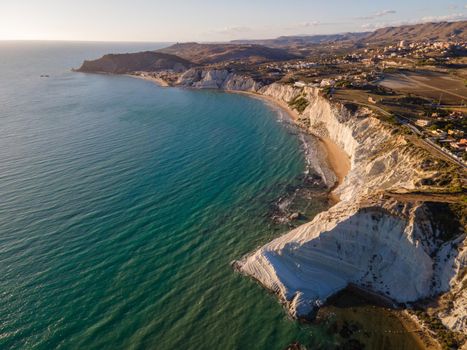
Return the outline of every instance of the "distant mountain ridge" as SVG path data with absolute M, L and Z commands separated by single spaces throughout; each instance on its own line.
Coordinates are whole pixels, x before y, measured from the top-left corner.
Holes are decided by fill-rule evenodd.
M 241 61 L 249 63 L 257 63 L 288 60 L 302 57 L 293 54 L 284 49 L 266 47 L 266 46 L 247 44 L 231 44 L 227 43 L 219 44 L 179 43 L 160 50 L 120 54 L 109 54 L 95 60 L 84 61 L 81 67 L 77 70 L 83 72 L 93 72 L 119 74 L 123 74 L 136 71 L 153 71 L 172 70 L 177 72 L 181 72 L 198 65 L 204 65 L 232 61 Z
M 253 63 L 251 64 L 298 59 L 303 57 L 297 47 L 327 43 L 344 43 L 352 45 L 362 45 L 367 44 L 384 45 L 401 41 L 445 41 L 449 40 L 460 41 L 467 41 L 467 21 L 451 22 L 427 23 L 383 28 L 372 32 L 306 36 L 283 36 L 275 39 L 265 40 L 239 40 L 228 43 L 207 44 L 203 43 L 178 43 L 161 50 L 121 54 L 108 54 L 98 59 L 84 62 L 77 71 L 122 74 L 137 71 L 158 71 L 169 70 L 177 72 L 182 72 L 190 68 L 198 66 L 232 62 Z
M 370 34 L 371 32 L 352 33 L 348 33 L 334 34 L 312 35 L 306 35 L 282 36 L 275 39 L 253 40 L 234 40 L 230 43 L 249 44 L 255 44 L 273 47 L 282 47 L 294 45 L 300 45 L 315 44 L 333 42 L 340 41 L 356 41 L 361 39 Z
M 457 22 L 445 22 L 427 23 L 412 25 L 406 25 L 394 27 L 388 27 L 379 29 L 371 33 L 367 37 L 363 38 L 365 42 L 385 42 L 405 40 L 408 41 L 421 41 L 425 40 L 434 41 L 441 41 L 452 40 L 467 41 L 467 21 L 461 21 Z
M 274 39 L 254 40 L 237 40 L 231 41 L 231 43 L 242 44 L 255 44 L 273 47 L 284 47 L 298 45 L 305 45 L 338 42 L 371 43 L 389 43 L 403 40 L 410 41 L 420 41 L 424 40 L 437 41 L 454 40 L 467 41 L 467 21 L 459 21 L 457 22 L 434 22 L 381 28 L 371 32 L 363 32 L 322 35 L 283 36 Z
M 239 60 L 248 61 L 252 63 L 287 60 L 299 57 L 283 49 L 267 47 L 262 45 L 254 44 L 223 43 L 215 44 L 185 43 L 179 43 L 157 51 L 160 52 L 176 55 L 192 62 L 199 64 L 210 64 L 233 60 Z

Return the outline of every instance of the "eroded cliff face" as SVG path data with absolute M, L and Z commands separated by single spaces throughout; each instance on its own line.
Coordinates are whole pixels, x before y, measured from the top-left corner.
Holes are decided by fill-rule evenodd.
M 236 263 L 236 267 L 242 272 L 256 279 L 267 288 L 277 293 L 294 317 L 310 317 L 331 296 L 351 283 L 388 297 L 397 302 L 404 303 L 435 296 L 450 290 L 456 294 L 455 302 L 440 317 L 447 327 L 462 332 L 467 332 L 467 304 L 465 284 L 466 256 L 465 235 L 459 233 L 449 241 L 436 222 L 425 199 L 409 195 L 415 192 L 427 192 L 439 190 L 435 185 L 440 172 L 432 165 L 425 151 L 413 145 L 405 136 L 396 134 L 368 111 L 363 109 L 351 112 L 341 104 L 335 104 L 320 95 L 317 89 L 309 88 L 300 89 L 278 84 L 261 87 L 257 92 L 287 103 L 301 96 L 310 102 L 301 115 L 300 122 L 310 133 L 328 137 L 343 148 L 351 158 L 351 169 L 344 181 L 334 192 L 340 196 L 341 201 L 329 210 L 316 216 L 314 220 L 267 244 Z M 431 187 L 422 184 L 431 183 Z
M 459 233 L 448 239 L 434 217 L 426 198 L 414 196 L 410 194 L 443 190 L 450 185 L 431 156 L 373 116 L 369 110 L 361 108 L 352 111 L 339 103 L 332 103 L 315 88 L 299 88 L 277 83 L 264 86 L 249 77 L 234 74 L 225 70 L 210 70 L 190 69 L 179 77 L 177 85 L 192 87 L 254 92 L 290 105 L 298 98 L 305 98 L 308 105 L 300 115 L 299 124 L 308 132 L 320 137 L 327 137 L 342 148 L 350 158 L 352 168 L 342 183 L 334 191 L 341 201 L 329 210 L 316 216 L 314 220 L 269 243 L 234 264 L 238 270 L 254 278 L 267 288 L 275 292 L 284 303 L 293 317 L 308 318 L 330 297 L 351 283 L 401 303 L 411 302 L 444 294 L 449 300 L 446 306 L 437 311 L 437 315 L 448 328 L 461 332 L 467 332 L 467 249 L 465 234 Z
M 401 202 L 382 195 L 375 199 L 362 199 L 358 202 L 348 202 L 342 201 L 328 211 L 320 214 L 312 221 L 267 244 L 237 264 L 241 271 L 254 277 L 265 286 L 278 294 L 294 317 L 309 317 L 331 296 L 352 283 L 400 302 L 409 302 L 435 295 L 446 290 L 446 286 L 457 274 L 460 268 L 446 269 L 447 265 L 452 267 L 458 254 L 456 250 L 451 248 L 451 242 L 438 242 L 438 233 L 429 225 L 430 219 L 423 203 Z
M 444 288 L 450 291 L 443 298 L 447 299 L 447 304 L 438 315 L 444 324 L 450 329 L 465 333 L 467 332 L 467 247 L 464 242 L 463 247 L 459 249 L 460 251 L 458 255 L 454 257 L 452 266 L 455 272 L 455 276 L 448 281 L 449 285 Z M 445 265 L 447 275 L 450 275 L 452 270 L 447 266 Z M 445 255 L 448 256 L 449 252 Z
M 192 68 L 183 73 L 177 80 L 176 85 L 188 87 L 207 89 L 219 89 L 237 91 L 245 91 L 256 92 L 262 85 L 262 84 L 249 77 L 240 75 L 221 69 L 212 69 L 208 70 L 202 69 Z
M 351 168 L 344 180 L 333 192 L 341 199 L 334 207 L 316 216 L 314 220 L 276 239 L 235 263 L 237 270 L 254 278 L 267 288 L 275 292 L 284 303 L 292 316 L 308 318 L 331 296 L 352 283 L 401 303 L 442 295 L 445 305 L 435 312 L 446 326 L 455 331 L 467 333 L 467 244 L 464 233 L 447 234 L 436 221 L 427 198 L 412 194 L 443 190 L 453 181 L 442 172 L 443 164 L 439 164 L 404 136 L 396 133 L 365 109 L 350 110 L 340 103 L 333 103 L 321 96 L 319 90 L 314 88 L 300 88 L 276 83 L 264 86 L 250 77 L 234 73 L 224 69 L 208 69 L 195 67 L 176 75 L 174 85 L 186 87 L 243 91 L 264 95 L 291 106 L 298 98 L 306 100 L 307 106 L 297 122 L 308 132 L 320 137 L 327 137 L 342 148 L 350 158 Z

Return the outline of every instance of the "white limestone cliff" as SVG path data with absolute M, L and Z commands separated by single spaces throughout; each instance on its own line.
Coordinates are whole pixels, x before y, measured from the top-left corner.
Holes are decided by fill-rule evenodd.
M 408 302 L 434 295 L 441 291 L 447 275 L 439 274 L 436 265 L 443 262 L 437 254 L 436 244 L 432 244 L 436 239 L 436 233 L 428 226 L 422 225 L 428 218 L 421 203 L 401 203 L 395 200 L 381 197 L 376 200 L 353 203 L 341 202 L 326 212 L 320 214 L 312 221 L 267 244 L 237 264 L 240 270 L 256 279 L 266 287 L 276 292 L 287 305 L 291 314 L 296 317 L 308 317 L 331 296 L 352 283 L 381 294 L 399 302 Z
M 467 331 L 467 250 L 467 246 L 464 245 L 459 254 L 447 260 L 452 264 L 447 266 L 446 265 L 448 277 L 453 271 L 449 268 L 450 265 L 455 272 L 455 278 L 448 278 L 445 280 L 450 284 L 444 288 L 449 290 L 448 297 L 449 301 L 447 307 L 439 313 L 439 316 L 444 325 L 453 330 L 466 333 Z M 445 255 L 449 257 L 449 252 Z
M 267 288 L 277 293 L 294 317 L 308 317 L 331 296 L 351 283 L 403 303 L 434 296 L 460 285 L 455 279 L 466 265 L 464 253 L 459 253 L 459 243 L 443 242 L 428 209 L 423 201 L 396 199 L 384 193 L 406 193 L 416 189 L 422 189 L 421 180 L 435 176 L 435 172 L 422 166 L 423 154 L 402 136 L 393 134 L 391 129 L 364 109 L 351 112 L 340 104 L 333 104 L 319 94 L 317 89 L 309 88 L 299 89 L 278 84 L 273 84 L 262 88 L 257 92 L 287 103 L 299 96 L 304 96 L 310 103 L 302 114 L 309 132 L 321 136 L 326 136 L 342 147 L 351 158 L 351 169 L 344 181 L 335 191 L 342 198 L 339 203 L 327 211 L 316 216 L 314 220 L 265 245 L 255 252 L 236 263 L 237 268 L 242 272 L 256 279 Z M 454 310 L 441 319 L 452 329 L 465 332 L 467 316 L 465 289 L 454 304 Z M 466 237 L 462 236 L 458 240 L 463 241 Z
M 254 278 L 267 288 L 277 293 L 294 317 L 310 317 L 331 296 L 351 283 L 402 303 L 414 301 L 449 291 L 455 296 L 449 308 L 442 311 L 439 316 L 443 323 L 452 330 L 467 332 L 467 248 L 462 248 L 465 244 L 465 236 L 460 236 L 455 241 L 443 242 L 424 201 L 397 199 L 387 193 L 402 194 L 424 188 L 420 184 L 425 179 L 436 176 L 436 171 L 423 166 L 423 157 L 419 148 L 409 144 L 406 138 L 396 134 L 364 108 L 351 111 L 341 104 L 332 102 L 321 96 L 318 88 L 299 88 L 277 83 L 264 86 L 248 77 L 217 69 L 202 70 L 194 68 L 187 71 L 179 77 L 176 85 L 198 88 L 209 88 L 252 92 L 272 98 L 279 102 L 288 104 L 298 97 L 306 98 L 309 104 L 301 115 L 302 126 L 311 134 L 328 137 L 342 148 L 350 157 L 351 169 L 340 186 L 334 192 L 342 199 L 337 205 L 318 215 L 313 220 L 276 239 L 235 263 L 237 270 Z
M 235 74 L 223 69 L 215 69 L 203 70 L 192 68 L 181 75 L 177 80 L 176 85 L 188 87 L 207 89 L 217 89 L 241 91 L 257 91 L 262 85 L 251 78 Z

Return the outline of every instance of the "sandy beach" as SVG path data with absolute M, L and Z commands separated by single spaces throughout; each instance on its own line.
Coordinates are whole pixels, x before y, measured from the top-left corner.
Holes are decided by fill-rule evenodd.
M 325 137 L 319 138 L 322 143 L 327 153 L 326 157 L 329 165 L 334 172 L 338 180 L 337 185 L 340 185 L 350 170 L 351 166 L 349 157 L 342 148 L 335 143 L 329 138 Z
M 139 79 L 150 81 L 162 87 L 169 87 L 170 85 L 164 80 L 160 78 L 149 76 L 145 76 L 129 74 L 126 74 L 127 76 Z
M 337 182 L 333 187 L 334 190 L 338 185 L 342 184 L 343 180 L 350 170 L 351 166 L 349 157 L 342 148 L 329 138 L 325 137 L 317 137 L 322 147 L 326 154 L 325 158 L 329 167 L 333 172 L 337 178 Z M 245 94 L 251 97 L 257 98 L 267 102 L 279 108 L 286 113 L 297 124 L 300 117 L 299 113 L 296 111 L 291 109 L 285 101 L 281 101 L 274 98 L 253 92 L 241 91 L 225 91 L 231 93 Z M 164 80 L 160 78 L 144 75 L 134 75 L 128 74 L 128 76 L 139 79 L 150 81 L 162 87 L 169 87 L 170 85 Z M 331 193 L 331 197 L 335 200 L 340 200 Z
M 330 168 L 336 176 L 337 182 L 333 188 L 334 189 L 343 182 L 344 179 L 350 170 L 351 166 L 349 157 L 342 148 L 329 138 L 325 137 L 317 137 L 322 147 L 326 154 L 325 158 Z M 286 102 L 277 100 L 271 97 L 251 92 L 243 92 L 231 91 L 234 93 L 239 93 L 244 94 L 264 100 L 278 107 L 290 116 L 291 119 L 298 124 L 300 116 L 298 112 L 291 109 Z M 337 201 L 340 199 L 331 194 L 331 197 Z

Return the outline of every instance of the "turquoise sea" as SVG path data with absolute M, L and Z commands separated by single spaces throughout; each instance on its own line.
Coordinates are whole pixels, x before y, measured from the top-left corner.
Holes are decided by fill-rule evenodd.
M 128 349 L 282 349 L 296 339 L 321 343 L 320 328 L 311 328 L 289 320 L 277 300 L 254 282 L 234 272 L 229 264 L 286 229 L 273 224 L 268 215 L 271 204 L 291 185 L 296 184 L 305 167 L 298 138 L 279 121 L 277 112 L 260 101 L 244 96 L 216 92 L 161 88 L 152 83 L 128 77 L 81 74 L 69 71 L 87 58 L 94 58 L 108 52 L 124 52 L 158 48 L 159 44 L 125 44 L 34 42 L 2 42 L 0 50 L 0 349 Z
M 259 100 L 237 94 L 158 87 L 153 83 L 128 77 L 85 74 L 71 72 L 85 59 L 96 58 L 108 52 L 129 52 L 160 48 L 162 44 L 28 42 L 0 42 L 0 349 L 283 349 L 296 340 L 310 349 L 332 349 L 342 345 L 335 325 L 304 325 L 289 319 L 277 299 L 252 280 L 233 271 L 230 263 L 289 229 L 286 225 L 275 224 L 271 218 L 271 210 L 278 199 L 294 191 L 303 181 L 305 162 L 299 139 L 276 110 Z M 307 203 L 309 218 L 328 205 L 323 197 L 318 196 Z M 386 328 L 386 315 L 379 316 L 370 310 L 371 317 L 363 316 L 373 325 L 379 322 Z M 388 345 L 394 335 L 377 333 L 375 342 Z M 359 314 L 346 308 L 344 314 Z

